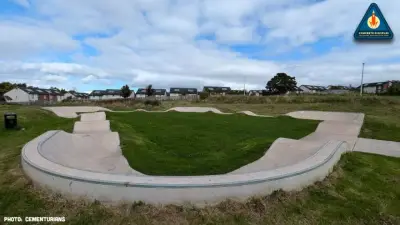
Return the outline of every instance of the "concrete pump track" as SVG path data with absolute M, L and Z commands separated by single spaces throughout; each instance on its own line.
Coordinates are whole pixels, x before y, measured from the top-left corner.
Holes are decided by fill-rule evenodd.
M 364 119 L 364 114 L 360 113 L 327 112 L 317 111 L 298 111 L 285 114 L 294 118 L 318 120 L 322 121 L 314 132 L 299 140 L 279 138 L 272 144 L 264 156 L 253 162 L 227 174 L 203 176 L 148 176 L 132 169 L 122 154 L 120 147 L 119 136 L 117 132 L 112 132 L 104 111 L 112 111 L 106 108 L 96 107 L 47 107 L 46 110 L 50 110 L 60 117 L 73 118 L 80 117 L 80 121 L 75 122 L 73 134 L 58 130 L 49 131 L 32 140 L 24 146 L 21 154 L 23 170 L 36 184 L 72 197 L 83 197 L 104 202 L 112 203 L 141 201 L 154 204 L 174 204 L 191 203 L 199 206 L 217 203 L 228 198 L 240 200 L 259 195 L 266 195 L 280 189 L 287 191 L 299 190 L 325 178 L 330 173 L 342 154 L 351 151 L 371 153 L 395 157 L 400 157 L 400 143 L 395 142 L 358 138 Z M 176 107 L 162 112 L 174 111 L 181 112 L 213 112 L 219 114 L 226 114 L 214 108 L 198 107 Z M 262 116 L 249 111 L 239 112 L 251 116 Z

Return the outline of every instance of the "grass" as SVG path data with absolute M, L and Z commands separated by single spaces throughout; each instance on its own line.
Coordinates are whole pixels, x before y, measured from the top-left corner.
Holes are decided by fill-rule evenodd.
M 111 122 L 112 130 L 119 131 L 123 153 L 132 168 L 148 175 L 207 175 L 228 173 L 260 158 L 274 141 L 280 137 L 299 139 L 309 134 L 315 130 L 319 122 L 311 120 L 300 120 L 285 116 L 266 118 L 248 116 L 239 114 L 229 115 L 219 115 L 212 113 L 181 113 L 177 112 L 157 113 L 135 112 L 131 113 L 106 113 Z
M 193 106 L 214 107 L 226 112 L 236 112 L 248 110 L 261 114 L 270 115 L 279 115 L 294 111 L 303 110 L 316 110 L 346 112 L 361 112 L 366 114 L 364 125 L 361 131 L 360 137 L 385 140 L 396 141 L 400 142 L 400 96 L 390 96 L 386 97 L 378 96 L 367 96 L 361 99 L 356 96 L 349 96 L 347 99 L 346 96 L 307 96 L 272 97 L 260 97 L 244 98 L 239 96 L 212 98 L 203 102 L 175 101 L 164 101 L 161 106 L 149 108 L 151 110 L 162 110 L 180 106 Z M 115 101 L 108 104 L 104 103 L 97 103 L 102 105 L 101 106 L 117 110 L 128 110 L 140 108 L 147 108 L 140 101 L 136 102 L 132 100 L 129 104 Z M 227 99 L 233 103 L 225 103 L 225 99 Z M 240 100 L 244 103 L 235 103 Z M 238 100 L 232 101 L 228 99 Z
M 23 145 L 35 137 L 50 129 L 63 129 L 71 132 L 74 120 L 58 118 L 50 113 L 34 107 L 0 106 L 0 113 L 11 111 L 18 112 L 19 122 L 26 129 L 22 131 L 10 131 L 0 130 L 0 222 L 3 216 L 66 216 L 67 224 L 173 224 L 323 224 L 346 224 L 350 225 L 361 224 L 400 224 L 400 159 L 375 155 L 359 153 L 349 153 L 343 156 L 331 175 L 324 180 L 299 192 L 287 192 L 277 191 L 272 195 L 250 199 L 246 202 L 225 201 L 217 205 L 204 208 L 197 208 L 189 205 L 181 206 L 157 206 L 138 203 L 115 206 L 106 206 L 96 202 L 92 203 L 81 200 L 68 200 L 57 194 L 41 189 L 35 188 L 29 180 L 24 176 L 20 167 L 20 153 Z M 259 113 L 276 114 L 296 109 L 333 109 L 350 111 L 359 110 L 367 113 L 366 123 L 363 134 L 373 138 L 394 140 L 399 138 L 400 130 L 398 126 L 399 105 L 372 106 L 339 103 L 335 104 L 288 104 L 284 103 L 273 106 L 260 104 L 219 104 L 224 111 L 232 111 L 244 109 L 249 109 Z M 392 128 L 388 131 L 380 131 L 379 128 Z M 210 107 L 214 105 L 207 103 Z

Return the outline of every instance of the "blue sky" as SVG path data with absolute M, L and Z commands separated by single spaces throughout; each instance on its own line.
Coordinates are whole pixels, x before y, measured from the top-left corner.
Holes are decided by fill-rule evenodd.
M 396 40 L 389 44 L 355 43 L 352 39 L 355 30 L 371 2 L 363 0 L 284 0 L 278 1 L 256 0 L 171 0 L 137 1 L 125 0 L 114 1 L 102 0 L 70 1 L 48 0 L 6 0 L 0 2 L 0 47 L 0 79 L 45 87 L 52 86 L 89 92 L 94 89 L 119 88 L 126 83 L 135 88 L 151 84 L 157 88 L 182 87 L 195 87 L 200 88 L 204 85 L 222 85 L 241 90 L 245 79 L 248 89 L 261 89 L 275 73 L 284 72 L 296 77 L 298 84 L 328 85 L 332 84 L 359 85 L 362 61 L 366 63 L 365 78 L 366 82 L 400 79 L 400 43 Z M 377 3 L 396 36 L 400 31 L 399 17 L 400 1 L 376 0 Z

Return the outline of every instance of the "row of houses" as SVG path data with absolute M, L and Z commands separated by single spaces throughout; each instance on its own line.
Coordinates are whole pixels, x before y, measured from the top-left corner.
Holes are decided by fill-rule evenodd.
M 48 89 L 28 87 L 29 88 L 17 87 L 3 94 L 2 98 L 8 102 L 24 102 L 47 101 L 59 101 L 71 99 L 82 100 L 99 100 L 116 99 L 121 98 L 121 90 L 119 89 L 93 90 L 90 94 L 77 92 L 76 91 L 62 92 L 56 89 Z M 295 93 L 320 93 L 341 94 L 356 90 L 360 91 L 360 87 L 355 88 L 337 85 L 322 86 L 314 85 L 301 85 L 294 90 Z M 196 98 L 200 92 L 195 88 L 183 88 L 173 87 L 168 90 L 166 89 L 152 89 L 152 95 L 158 98 L 168 97 L 172 99 L 184 96 Z M 363 93 L 373 93 L 377 94 L 386 92 L 393 84 L 400 83 L 400 81 L 390 81 L 370 83 L 363 84 Z M 233 90 L 229 87 L 206 86 L 202 88 L 202 92 L 212 95 L 218 95 L 239 94 L 243 93 L 243 90 Z M 133 91 L 129 98 L 145 98 L 147 95 L 147 90 L 144 88 L 139 88 L 136 93 Z M 250 95 L 263 95 L 266 90 L 251 90 L 243 94 Z
M 67 98 L 87 99 L 89 98 L 88 94 L 84 93 L 80 93 L 71 91 L 72 92 L 63 93 L 59 90 L 53 89 L 47 89 L 32 87 L 17 87 L 3 94 L 4 100 L 8 102 L 24 102 L 47 101 L 61 101 Z
M 338 94 L 342 94 L 347 93 L 353 91 L 360 91 L 361 85 L 355 88 L 351 87 L 352 86 L 330 85 L 326 87 L 325 86 L 307 85 L 302 85 L 298 88 L 303 92 L 301 93 L 319 93 Z M 363 93 L 375 94 L 379 94 L 387 92 L 390 87 L 395 84 L 400 82 L 399 80 L 390 80 L 388 81 L 381 82 L 365 83 L 363 84 L 362 89 Z
M 355 91 L 359 92 L 361 86 L 354 88 L 350 86 L 334 85 L 325 86 L 315 85 L 302 85 L 297 87 L 292 92 L 300 94 L 302 93 L 307 94 L 345 94 L 350 92 Z M 363 93 L 375 94 L 379 94 L 387 92 L 387 91 L 392 85 L 396 83 L 400 83 L 400 81 L 394 80 L 389 81 L 368 83 L 363 84 Z M 259 96 L 264 94 L 268 90 L 250 90 L 247 95 L 252 95 Z
M 171 97 L 171 98 L 184 96 L 189 97 L 197 97 L 199 93 L 198 88 L 191 88 L 173 87 L 168 90 L 166 89 L 152 89 L 152 95 L 156 97 L 156 98 Z M 93 90 L 89 95 L 90 100 L 101 100 L 110 99 L 121 98 L 121 90 L 108 89 L 106 90 Z M 232 91 L 230 87 L 223 87 L 205 86 L 202 91 L 212 94 L 210 95 L 218 94 L 223 95 L 227 94 Z M 132 91 L 131 97 L 140 98 L 145 98 L 148 94 L 146 88 L 139 88 L 136 92 Z
M 85 93 L 81 93 L 73 91 L 67 92 L 61 92 L 60 90 L 52 89 L 47 89 L 32 87 L 17 87 L 3 94 L 3 97 L 6 102 L 32 102 L 41 101 L 56 102 L 61 101 L 65 99 L 89 99 L 89 95 Z

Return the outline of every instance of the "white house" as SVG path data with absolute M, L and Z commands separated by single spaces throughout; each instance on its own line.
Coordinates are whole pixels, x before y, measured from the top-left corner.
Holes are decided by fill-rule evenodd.
M 248 93 L 249 96 L 262 96 L 263 90 L 250 90 Z
M 363 93 L 371 93 L 375 94 L 380 93 L 384 93 L 388 91 L 388 90 L 393 84 L 398 83 L 400 82 L 400 81 L 392 80 L 390 81 L 379 82 L 371 83 L 364 83 L 363 86 Z M 360 88 L 361 87 L 356 88 L 359 90 Z
M 106 91 L 100 90 L 93 90 L 89 95 L 89 99 L 92 100 L 102 100 L 104 95 L 104 92 Z
M 121 95 L 121 90 L 117 89 L 106 89 L 104 92 L 104 94 L 102 98 L 103 100 L 106 99 L 115 99 L 124 98 Z
M 25 102 L 46 101 L 60 101 L 64 99 L 64 96 L 60 91 L 51 89 L 31 88 L 29 88 L 17 87 L 5 93 L 4 92 L 4 97 L 7 102 L 23 103 Z
M 66 99 L 75 99 L 80 100 L 89 99 L 89 94 L 85 93 L 82 93 L 74 91 L 70 91 L 66 93 L 65 93 L 63 98 Z
M 123 98 L 121 94 L 121 90 L 117 89 L 107 89 L 105 90 L 96 90 L 92 91 L 89 95 L 89 98 L 92 100 L 102 100 L 115 99 L 119 99 Z M 128 97 L 130 98 L 135 96 L 134 91 L 132 91 L 132 94 Z
M 198 92 L 199 91 L 195 88 L 170 88 L 170 97 L 174 97 L 187 96 L 197 96 Z
M 167 97 L 167 93 L 166 89 L 153 89 L 153 95 L 158 99 L 165 99 Z
M 146 89 L 140 88 L 136 91 L 136 98 L 145 98 L 146 96 Z
M 327 89 L 327 88 L 323 86 L 309 85 L 302 85 L 298 88 L 300 89 L 304 92 L 302 93 L 324 93 Z
M 224 95 L 228 94 L 231 90 L 231 88 L 229 87 L 218 87 L 204 86 L 203 88 L 203 92 L 209 93 L 211 95 Z
M 3 94 L 6 101 L 7 102 L 14 102 L 12 103 L 21 102 L 28 102 L 37 101 L 39 98 L 38 92 L 36 90 L 27 88 L 21 88 L 17 87 Z

